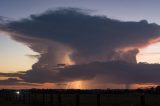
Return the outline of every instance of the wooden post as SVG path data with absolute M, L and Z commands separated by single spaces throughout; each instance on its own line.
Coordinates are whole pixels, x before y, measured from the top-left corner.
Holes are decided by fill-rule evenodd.
M 97 94 L 97 106 L 100 106 L 100 94 Z
M 23 92 L 22 97 L 24 98 L 22 99 L 24 104 L 26 103 L 25 100 L 25 92 Z
M 61 106 L 62 101 L 61 98 L 61 94 L 58 94 L 58 106 Z
M 145 101 L 145 95 L 143 93 L 140 98 L 141 106 L 146 106 Z
M 53 94 L 51 92 L 50 97 L 50 105 L 53 106 L 54 102 L 53 104 Z
M 43 102 L 43 104 L 42 102 L 43 106 L 45 106 L 45 93 L 43 91 L 43 98 L 42 96 L 43 101 L 42 99 Z
M 79 100 L 80 94 L 76 94 L 76 106 L 79 106 L 80 101 Z
M 28 106 L 31 106 L 31 92 L 29 90 L 28 95 Z

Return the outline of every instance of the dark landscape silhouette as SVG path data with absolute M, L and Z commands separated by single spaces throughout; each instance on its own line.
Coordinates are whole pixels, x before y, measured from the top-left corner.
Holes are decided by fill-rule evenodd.
M 39 89 L 21 90 L 10 90 L 4 89 L 0 91 L 0 100 L 1 106 L 160 106 L 160 90 L 159 86 L 155 88 L 145 89 L 108 89 L 104 90 L 100 89 L 90 90 L 70 89 Z

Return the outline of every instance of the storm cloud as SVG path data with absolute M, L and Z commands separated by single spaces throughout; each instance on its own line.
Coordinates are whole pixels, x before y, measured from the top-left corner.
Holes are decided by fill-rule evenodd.
M 125 62 L 123 61 L 110 61 L 106 62 L 94 62 L 87 64 L 76 65 L 68 66 L 65 68 L 57 69 L 60 70 L 56 73 L 53 73 L 53 71 L 47 71 L 39 70 L 39 72 L 33 71 L 29 71 L 21 77 L 23 79 L 28 82 L 33 82 L 40 83 L 47 82 L 62 83 L 75 81 L 80 80 L 85 81 L 94 80 L 103 83 L 107 83 L 126 84 L 143 84 L 147 83 L 158 84 L 160 83 L 159 75 L 160 77 L 160 64 L 148 64 L 140 63 L 138 64 Z
M 22 81 L 24 80 L 19 80 L 21 79 L 11 77 L 11 78 L 6 79 L 2 80 L 0 80 L 0 87 L 3 86 L 12 86 L 10 85 L 15 86 L 15 85 L 18 86 L 39 86 L 39 84 L 30 83 L 24 82 Z
M 159 74 L 158 70 L 160 69 L 159 65 L 147 64 L 143 65 L 138 63 L 137 65 L 136 56 L 139 52 L 139 49 L 160 41 L 160 26 L 154 23 L 149 23 L 145 20 L 137 22 L 126 22 L 109 18 L 105 16 L 101 16 L 91 15 L 87 12 L 81 9 L 71 8 L 65 8 L 63 9 L 51 10 L 41 14 L 35 15 L 31 15 L 30 17 L 17 21 L 10 21 L 7 23 L 0 26 L 1 30 L 9 33 L 12 38 L 27 45 L 29 47 L 34 51 L 40 54 L 38 62 L 33 65 L 31 70 L 27 71 L 25 75 L 21 76 L 21 78 L 28 82 L 55 82 L 81 80 L 90 80 L 95 78 L 100 78 L 101 75 L 103 75 L 104 81 L 112 81 L 116 83 L 138 83 L 147 82 L 145 83 L 154 82 L 158 84 L 159 80 L 155 80 L 157 79 Z M 57 64 L 63 64 L 64 64 L 73 65 L 62 68 L 57 68 Z M 117 63 L 117 61 L 124 61 L 124 63 Z M 96 64 L 95 62 L 101 62 Z M 152 70 L 156 70 L 153 73 Z
M 143 83 L 152 83 L 159 84 L 160 82 L 160 78 L 159 80 L 160 73 L 159 68 L 160 70 L 160 65 L 158 64 L 146 64 L 142 63 L 138 64 L 130 63 L 122 61 L 112 61 L 108 62 L 97 62 L 81 65 L 79 65 L 71 66 L 60 71 L 60 76 L 64 76 L 61 78 L 67 79 L 72 81 L 73 80 L 89 80 L 95 78 L 98 80 L 102 81 L 100 82 L 113 83 L 117 83 L 134 84 Z
M 54 47 L 51 47 L 56 44 L 48 44 L 46 43 L 50 41 L 46 41 L 41 40 L 39 45 L 35 47 L 34 46 L 35 41 L 29 42 L 26 41 L 27 37 L 51 40 L 50 42 L 56 42 L 60 44 L 65 45 L 73 49 L 72 53 L 70 56 L 71 59 L 77 63 L 86 63 L 94 61 L 116 60 L 115 55 L 119 56 L 124 52 L 124 49 L 128 48 L 128 51 L 125 52 L 130 52 L 130 49 L 140 48 L 148 45 L 154 42 L 154 40 L 158 38 L 160 34 L 160 26 L 153 24 L 149 24 L 147 21 L 143 20 L 139 22 L 125 22 L 108 18 L 104 16 L 96 16 L 90 15 L 84 12 L 84 10 L 72 8 L 67 8 L 65 9 L 60 9 L 52 11 L 48 11 L 42 14 L 36 15 L 32 15 L 28 18 L 17 21 L 11 21 L 5 26 L 8 31 L 14 33 L 18 34 L 20 36 L 14 36 L 14 38 L 26 43 L 29 43 L 31 48 L 35 51 L 42 53 L 47 52 L 46 54 L 50 52 L 53 54 L 52 50 L 55 52 L 58 46 L 58 44 Z M 37 50 L 36 47 L 44 46 L 46 45 L 45 49 L 50 49 L 48 50 Z M 123 58 L 123 60 L 135 62 L 135 58 Z M 59 49 L 64 49 L 64 47 L 60 47 Z

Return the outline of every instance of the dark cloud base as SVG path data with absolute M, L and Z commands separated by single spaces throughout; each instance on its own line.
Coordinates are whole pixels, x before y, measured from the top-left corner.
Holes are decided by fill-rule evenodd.
M 56 73 L 44 72 L 43 70 L 36 73 L 37 72 L 31 71 L 29 71 L 21 77 L 28 82 L 33 82 L 40 83 L 48 81 L 56 83 L 57 82 L 66 82 L 71 81 L 69 82 L 80 80 L 93 80 L 95 79 L 100 81 L 104 83 L 110 83 L 129 84 L 134 84 L 152 83 L 159 84 L 160 80 L 159 78 L 160 74 L 160 64 L 149 64 L 139 63 L 141 64 L 130 63 L 122 61 L 110 61 L 108 62 L 93 62 L 93 63 L 77 65 L 69 66 L 65 68 L 59 69 L 58 73 L 54 74 Z M 35 80 L 35 76 L 37 75 L 37 76 Z M 42 78 L 43 76 L 43 80 Z

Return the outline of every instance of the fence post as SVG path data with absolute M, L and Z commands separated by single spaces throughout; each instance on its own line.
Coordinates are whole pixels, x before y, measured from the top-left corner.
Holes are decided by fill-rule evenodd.
M 61 106 L 61 102 L 62 102 L 61 98 L 61 94 L 58 94 L 58 106 Z
M 31 92 L 29 90 L 28 95 L 28 106 L 31 106 Z
M 76 94 L 76 106 L 79 106 L 79 98 L 80 94 Z
M 25 100 L 25 93 L 24 91 L 22 95 L 23 97 L 23 103 L 25 104 L 26 103 Z
M 100 94 L 97 94 L 97 106 L 100 106 Z
M 141 106 L 146 106 L 145 101 L 145 95 L 143 93 L 140 98 Z
M 45 106 L 45 94 L 46 93 L 42 92 L 42 99 L 43 99 L 42 101 L 43 103 L 42 102 L 43 106 Z
M 50 103 L 51 101 L 50 105 L 53 106 L 53 93 L 50 93 Z

